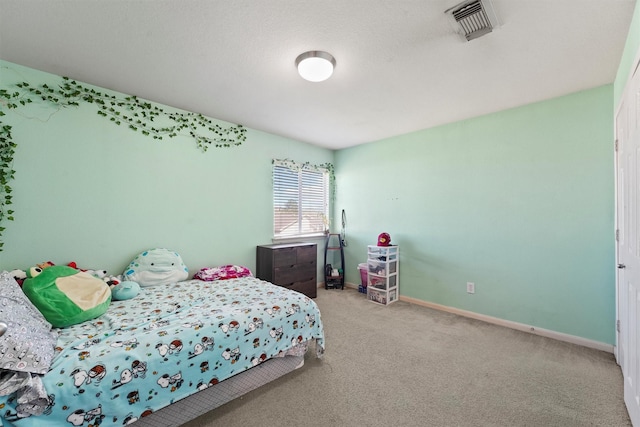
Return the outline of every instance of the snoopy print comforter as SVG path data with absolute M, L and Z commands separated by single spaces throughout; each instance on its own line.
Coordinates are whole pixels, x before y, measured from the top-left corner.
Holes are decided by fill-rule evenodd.
M 315 302 L 306 296 L 252 277 L 210 282 L 194 280 L 169 285 L 143 288 L 138 296 L 130 300 L 113 302 L 105 314 L 91 321 L 60 330 L 55 356 L 49 372 L 42 378 L 49 398 L 49 404 L 43 415 L 23 417 L 15 411 L 17 404 L 15 395 L 0 396 L 0 420 L 4 427 L 53 426 L 122 426 L 254 366 L 285 351 L 314 339 L 319 358 L 324 350 L 324 333 L 319 310 Z

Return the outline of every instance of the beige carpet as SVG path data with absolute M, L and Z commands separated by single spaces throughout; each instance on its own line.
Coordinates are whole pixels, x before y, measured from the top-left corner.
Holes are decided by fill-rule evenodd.
M 366 301 L 365 296 L 352 289 L 319 290 L 317 300 L 325 327 L 327 347 L 324 359 L 316 361 L 313 350 L 307 355 L 304 367 L 188 423 L 187 427 L 347 426 L 631 426 L 623 401 L 622 376 L 612 354 L 573 345 L 402 302 L 385 307 Z

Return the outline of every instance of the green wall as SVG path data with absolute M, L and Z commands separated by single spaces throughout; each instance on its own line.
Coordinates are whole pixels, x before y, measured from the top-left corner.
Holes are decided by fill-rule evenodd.
M 179 252 L 192 273 L 202 267 L 233 263 L 255 268 L 255 246 L 271 242 L 273 228 L 271 164 L 272 158 L 283 158 L 320 164 L 334 160 L 332 151 L 250 129 L 245 143 L 235 148 L 212 148 L 203 154 L 188 136 L 158 142 L 122 126 L 116 126 L 97 114 L 93 104 L 57 110 L 41 105 L 32 105 L 27 108 L 6 111 L 2 121 L 13 126 L 13 138 L 18 145 L 14 161 L 16 176 L 13 182 L 15 221 L 5 223 L 4 251 L 0 253 L 0 269 L 24 269 L 48 259 L 60 265 L 74 260 L 83 268 L 106 269 L 112 274 L 120 274 L 137 253 L 155 247 L 167 247 Z M 61 78 L 6 62 L 0 62 L 0 86 L 9 89 L 17 82 L 58 84 Z
M 338 188 L 336 212 L 345 208 L 348 218 L 347 281 L 359 284 L 357 264 L 366 261 L 366 245 L 375 243 L 379 232 L 390 232 L 393 243 L 400 245 L 401 295 L 608 343 L 614 343 L 614 189 L 612 123 L 613 85 L 609 85 L 555 99 L 343 150 L 336 153 L 337 184 Z M 475 295 L 465 293 L 467 281 L 476 283 Z
M 158 142 L 107 122 L 90 106 L 52 111 L 39 105 L 28 108 L 26 114 L 11 112 L 2 119 L 13 126 L 14 139 L 19 143 L 15 159 L 14 206 L 17 221 L 6 224 L 4 252 L 0 253 L 0 269 L 23 268 L 48 259 L 60 264 L 73 260 L 84 266 L 119 273 L 136 253 L 161 245 L 179 251 L 192 272 L 204 266 L 234 263 L 255 267 L 255 245 L 270 242 L 272 231 L 271 158 L 286 158 L 314 163 L 335 162 L 337 191 L 334 214 L 347 210 L 347 281 L 359 284 L 358 263 L 366 261 L 366 248 L 383 231 L 390 232 L 393 242 L 401 245 L 401 295 L 608 343 L 614 343 L 614 183 L 612 141 L 613 127 L 612 108 L 622 76 L 614 84 L 527 106 L 334 152 L 250 129 L 243 146 L 200 153 L 188 137 Z M 59 77 L 1 61 L 0 86 L 7 88 L 19 81 L 56 83 Z M 476 282 L 476 295 L 466 294 L 467 281 Z M 637 41 L 627 44 L 624 59 L 636 48 Z M 639 26 L 637 6 L 632 29 Z

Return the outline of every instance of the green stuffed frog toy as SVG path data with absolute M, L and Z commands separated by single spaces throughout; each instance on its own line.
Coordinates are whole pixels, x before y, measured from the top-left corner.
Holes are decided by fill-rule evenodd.
M 98 317 L 106 311 L 111 301 L 111 291 L 104 281 L 89 274 L 67 266 L 59 266 L 53 265 L 45 268 L 33 267 L 26 272 L 27 276 L 22 287 L 23 291 L 29 299 L 43 315 L 52 326 L 61 328 L 77 324 Z

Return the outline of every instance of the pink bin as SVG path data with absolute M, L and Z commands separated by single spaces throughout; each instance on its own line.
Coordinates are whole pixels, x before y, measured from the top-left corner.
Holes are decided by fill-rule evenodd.
M 367 285 L 368 275 L 367 271 L 368 267 L 367 268 L 367 263 L 361 263 L 357 265 L 360 272 L 361 280 L 361 286 L 366 289 Z

